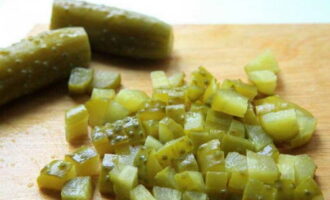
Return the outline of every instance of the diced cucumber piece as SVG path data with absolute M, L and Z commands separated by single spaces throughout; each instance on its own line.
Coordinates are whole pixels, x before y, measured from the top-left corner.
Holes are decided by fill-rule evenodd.
M 89 92 L 93 79 L 93 75 L 94 73 L 93 69 L 90 69 L 79 67 L 75 68 L 71 71 L 71 72 L 68 84 L 68 88 L 70 93 L 75 94 L 83 94 Z
M 201 173 L 196 171 L 185 171 L 183 172 L 178 173 L 175 175 L 175 179 L 177 186 L 177 188 L 182 191 L 189 190 L 194 191 L 201 192 L 205 191 L 205 185 L 203 177 Z
M 247 73 L 249 72 L 263 70 L 267 70 L 277 73 L 280 71 L 278 65 L 277 61 L 273 54 L 270 50 L 267 50 L 265 51 L 259 55 L 253 60 L 248 64 L 245 66 L 245 70 Z
M 200 146 L 199 147 L 197 151 L 197 159 L 202 173 L 204 173 L 204 174 L 209 171 L 224 171 L 225 167 L 224 152 L 220 150 L 220 142 L 218 139 L 214 139 Z
M 182 194 L 179 190 L 163 187 L 154 186 L 152 192 L 153 190 L 153 194 L 156 200 L 181 200 L 182 198 Z
M 154 71 L 150 73 L 150 75 L 152 83 L 152 87 L 155 89 L 164 88 L 168 88 L 170 87 L 170 83 L 164 71 Z
M 142 108 L 144 104 L 149 98 L 144 92 L 138 90 L 124 89 L 120 91 L 115 98 L 116 101 L 122 105 L 131 113 L 133 113 L 137 111 Z
M 144 186 L 140 184 L 141 185 L 136 186 L 133 190 L 130 191 L 130 199 L 133 200 L 156 200 L 146 187 Z
M 93 148 L 85 146 L 82 146 L 75 151 L 69 154 L 65 155 L 65 161 L 71 162 L 75 167 L 77 172 L 78 177 L 79 176 L 87 176 L 98 175 L 99 171 L 99 160 L 100 160 L 99 156 L 95 150 Z
M 219 89 L 213 98 L 212 103 L 212 108 L 213 110 L 223 112 L 227 114 L 239 117 L 244 117 L 248 107 L 248 98 L 230 89 Z
M 64 200 L 90 200 L 93 194 L 93 190 L 91 177 L 78 177 L 71 179 L 67 182 L 65 184 L 62 189 L 61 194 L 61 199 Z
M 69 142 L 73 142 L 78 139 L 82 137 L 86 137 L 88 134 L 88 121 L 89 115 L 87 110 L 85 106 L 83 105 L 78 105 L 66 111 L 65 116 L 65 126 L 66 140 Z
M 37 181 L 39 188 L 48 189 L 53 190 L 60 191 L 65 183 L 69 180 L 77 176 L 75 167 L 72 163 L 60 160 L 54 160 L 44 167 L 41 171 L 37 179 Z
M 250 151 L 248 151 L 247 154 L 247 159 L 249 178 L 251 179 L 255 179 L 263 182 L 267 184 L 273 184 L 279 177 L 279 171 L 275 162 L 272 157 L 267 156 L 258 154 Z

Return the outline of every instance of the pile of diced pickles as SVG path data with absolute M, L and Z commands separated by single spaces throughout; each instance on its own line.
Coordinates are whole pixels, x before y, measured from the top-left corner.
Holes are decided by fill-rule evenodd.
M 216 199 L 241 200 L 324 200 L 322 193 L 314 178 L 316 167 L 312 159 L 307 155 L 289 155 L 280 153 L 278 147 L 287 149 L 299 147 L 307 143 L 311 138 L 316 126 L 316 119 L 308 111 L 274 94 L 277 84 L 278 65 L 271 51 L 267 51 L 245 66 L 245 70 L 251 83 L 245 83 L 240 80 L 224 80 L 220 82 L 204 68 L 200 67 L 191 74 L 191 80 L 185 84 L 185 75 L 179 72 L 167 77 L 163 71 L 151 72 L 153 91 L 150 98 L 145 92 L 133 89 L 124 89 L 114 92 L 120 85 L 120 74 L 112 72 L 99 72 L 84 68 L 73 69 L 69 83 L 69 91 L 76 94 L 92 92 L 91 97 L 84 105 L 79 105 L 68 110 L 65 117 L 66 137 L 69 143 L 77 142 L 81 138 L 89 136 L 94 147 L 84 146 L 65 156 L 64 160 L 54 160 L 43 168 L 38 178 L 39 188 L 61 191 L 62 200 L 83 200 L 92 198 L 94 186 L 104 195 L 109 195 L 121 200 L 211 200 Z M 93 183 L 91 176 L 98 175 L 97 183 Z M 92 127 L 92 132 L 88 135 L 88 125 Z

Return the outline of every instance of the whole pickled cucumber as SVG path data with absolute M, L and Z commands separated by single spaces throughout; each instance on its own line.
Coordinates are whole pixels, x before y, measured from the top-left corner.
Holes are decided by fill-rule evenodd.
M 64 28 L 56 30 L 44 32 L 35 36 L 30 37 L 1 50 L 0 48 L 0 105 L 8 102 L 16 98 L 33 92 L 57 80 L 68 77 L 72 68 L 79 66 L 83 67 L 87 66 L 90 61 L 91 56 L 90 47 L 87 35 L 83 28 Z
M 157 19 L 134 12 L 106 6 L 92 4 L 80 1 L 64 0 L 55 0 L 53 6 L 51 22 L 51 29 L 56 29 L 61 27 L 80 26 L 84 27 L 88 34 L 93 51 L 135 58 L 156 59 L 160 59 L 168 57 L 172 49 L 173 38 L 171 26 Z

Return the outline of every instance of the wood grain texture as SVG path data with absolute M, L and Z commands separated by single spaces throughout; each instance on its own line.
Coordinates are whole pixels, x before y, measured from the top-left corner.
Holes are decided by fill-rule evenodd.
M 316 25 L 180 25 L 174 26 L 175 38 L 174 52 L 172 58 L 159 62 L 147 62 L 129 61 L 116 57 L 93 55 L 92 67 L 99 69 L 121 71 L 124 87 L 141 89 L 149 93 L 151 89 L 149 77 L 149 72 L 158 69 L 164 70 L 170 74 L 175 71 L 183 71 L 188 74 L 202 64 L 219 79 L 230 78 L 242 78 L 246 81 L 243 66 L 266 48 L 272 49 L 279 61 L 281 71 L 278 93 L 286 99 L 299 104 L 312 112 L 318 118 L 318 125 L 316 133 L 309 144 L 292 153 L 307 153 L 311 155 L 318 166 L 316 175 L 326 199 L 330 199 L 330 111 L 329 107 L 330 97 L 330 25 L 325 24 Z M 69 96 L 64 82 L 49 87 L 33 95 L 21 98 L 0 108 L 0 200 L 17 199 L 58 199 L 58 195 L 40 192 L 35 181 L 41 168 L 50 161 L 54 159 L 62 159 L 64 155 L 75 148 L 66 143 L 64 135 L 64 111 L 74 105 L 83 102 L 86 98 L 73 98 Z M 32 34 L 45 30 L 46 26 L 40 25 L 33 30 Z M 94 199 L 102 199 L 99 194 L 95 192 Z

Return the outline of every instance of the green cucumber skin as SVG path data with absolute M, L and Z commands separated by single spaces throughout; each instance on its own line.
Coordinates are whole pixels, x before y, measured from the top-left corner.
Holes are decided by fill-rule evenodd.
M 51 22 L 51 29 L 74 26 L 79 26 L 84 27 L 89 36 L 92 50 L 98 52 L 134 58 L 153 59 L 162 59 L 168 57 L 172 51 L 173 35 L 171 26 L 155 18 L 130 11 L 123 10 L 118 8 L 92 4 L 80 1 L 60 0 L 55 0 L 53 6 Z

